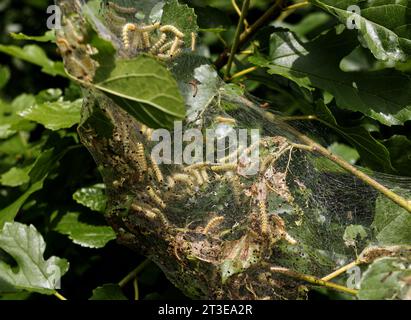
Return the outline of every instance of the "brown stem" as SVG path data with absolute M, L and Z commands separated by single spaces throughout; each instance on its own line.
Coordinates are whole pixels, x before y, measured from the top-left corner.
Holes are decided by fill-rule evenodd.
M 248 42 L 255 33 L 270 20 L 273 15 L 281 8 L 282 0 L 276 0 L 276 2 L 253 24 L 240 35 L 238 47 L 241 48 L 244 44 Z M 215 66 L 218 70 L 222 68 L 227 64 L 230 53 L 230 49 L 226 48 L 220 55 L 214 63 Z

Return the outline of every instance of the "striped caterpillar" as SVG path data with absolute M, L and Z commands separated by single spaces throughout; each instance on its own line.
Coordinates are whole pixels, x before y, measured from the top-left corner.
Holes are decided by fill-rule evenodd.
M 154 203 L 163 209 L 167 208 L 166 207 L 166 204 L 164 202 L 157 194 L 152 187 L 148 186 L 146 189 L 148 195 Z
M 137 160 L 140 167 L 143 172 L 147 171 L 147 161 L 145 155 L 144 145 L 141 143 L 137 143 Z
M 151 47 L 150 52 L 152 54 L 156 54 L 159 50 L 165 43 L 167 40 L 167 35 L 164 33 L 162 33 L 158 41 Z
M 165 25 L 160 28 L 160 31 L 164 33 L 168 32 L 173 33 L 178 37 L 182 39 L 183 38 L 185 37 L 184 33 L 183 33 L 178 29 L 175 27 L 171 25 Z
M 108 2 L 108 6 L 111 10 L 112 9 L 118 13 L 123 14 L 133 14 L 137 13 L 137 9 L 132 7 L 124 7 L 117 4 L 113 2 Z
M 164 182 L 164 178 L 160 168 L 159 167 L 153 156 L 151 154 L 150 158 L 152 166 L 153 171 L 157 181 L 162 184 Z
M 208 234 L 209 232 L 217 227 L 224 221 L 224 217 L 222 216 L 218 216 L 213 218 L 207 223 L 207 224 L 203 231 L 204 234 Z
M 124 47 L 128 50 L 130 47 L 130 42 L 129 33 L 132 32 L 136 31 L 137 28 L 135 24 L 131 23 L 128 23 L 124 25 L 122 31 L 122 39 Z
M 258 204 L 260 217 L 261 229 L 262 234 L 264 235 L 268 234 L 269 230 L 268 220 L 268 216 L 267 209 L 265 201 L 261 200 L 260 200 Z

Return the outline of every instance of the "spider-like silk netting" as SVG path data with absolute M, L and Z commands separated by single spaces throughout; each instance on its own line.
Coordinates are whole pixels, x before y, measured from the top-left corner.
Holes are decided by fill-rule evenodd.
M 301 295 L 303 282 L 278 273 L 271 272 L 270 267 L 288 268 L 299 273 L 321 277 L 356 259 L 366 246 L 379 245 L 372 228 L 376 203 L 389 200 L 351 174 L 341 169 L 326 158 L 298 147 L 302 142 L 291 127 L 267 115 L 255 98 L 241 94 L 238 90 L 219 79 L 216 72 L 193 53 L 191 44 L 179 44 L 174 57 L 166 57 L 172 48 L 152 48 L 162 37 L 158 31 L 150 31 L 150 47 L 134 43 L 135 39 L 127 39 L 127 49 L 124 42 L 124 24 L 129 23 L 153 25 L 161 19 L 161 4 L 156 1 L 90 1 L 87 5 L 81 1 L 63 1 L 56 1 L 63 9 L 63 29 L 57 32 L 58 37 L 72 42 L 74 28 L 77 34 L 85 34 L 84 19 L 91 19 L 100 36 L 113 42 L 118 52 L 118 59 L 129 59 L 145 52 L 163 61 L 175 75 L 189 110 L 183 126 L 184 130 L 196 128 L 203 132 L 211 128 L 223 133 L 239 129 L 258 129 L 262 140 L 253 148 L 259 148 L 260 168 L 256 175 L 245 176 L 235 165 L 213 165 L 205 163 L 192 166 L 182 164 L 156 165 L 151 158 L 152 148 L 158 143 L 150 141 L 152 130 L 141 124 L 104 94 L 86 86 L 82 120 L 79 131 L 83 144 L 89 149 L 100 169 L 105 183 L 109 200 L 107 219 L 118 235 L 119 242 L 144 254 L 158 265 L 172 282 L 186 294 L 194 298 L 222 299 L 294 299 Z M 93 49 L 83 44 L 75 48 L 74 57 L 62 52 L 66 68 L 73 76 L 83 80 L 88 76 L 92 77 L 95 66 L 88 52 Z M 403 195 L 409 194 L 411 181 L 372 173 L 375 179 Z M 367 237 L 349 244 L 343 235 L 350 225 L 362 226 L 367 232 Z M 291 122 L 294 127 L 308 135 L 326 133 L 320 128 Z M 87 74 L 75 67 L 78 59 L 90 66 Z M 86 9 L 86 18 L 78 14 L 80 8 Z M 251 152 L 251 147 L 236 152 Z M 65 50 L 61 39 L 59 48 Z M 343 285 L 347 276 L 340 278 Z

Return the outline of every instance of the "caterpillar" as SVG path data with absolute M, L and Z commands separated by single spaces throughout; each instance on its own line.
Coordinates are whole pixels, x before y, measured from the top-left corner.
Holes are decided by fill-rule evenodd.
M 156 30 L 160 28 L 160 24 L 158 21 L 157 23 L 150 25 L 138 26 L 136 27 L 136 31 L 143 33 L 144 32 L 151 32 Z
M 269 232 L 268 217 L 267 210 L 265 201 L 260 200 L 258 204 L 260 217 L 261 231 L 263 235 L 269 234 L 267 233 Z
M 200 186 L 204 184 L 204 180 L 202 176 L 198 170 L 192 170 L 190 171 L 192 179 L 197 182 L 198 185 Z
M 174 179 L 172 177 L 168 176 L 167 179 L 167 184 L 168 188 L 172 189 L 174 188 L 176 183 Z
M 209 183 L 209 177 L 206 169 L 202 169 L 201 168 L 200 173 L 205 183 Z
M 237 169 L 237 164 L 233 163 L 227 163 L 229 164 L 225 164 L 213 166 L 211 168 L 212 171 L 216 172 L 233 171 Z
M 190 176 L 186 174 L 176 174 L 172 176 L 173 180 L 177 182 L 182 182 L 190 186 L 191 187 L 195 186 L 194 185 L 192 181 Z
M 234 199 L 237 205 L 239 206 L 241 203 L 241 199 L 242 189 L 241 184 L 237 177 L 233 177 L 230 181 L 230 183 L 232 188 Z
M 146 189 L 149 196 L 154 203 L 163 209 L 167 208 L 166 207 L 166 204 L 164 202 L 157 194 L 152 187 L 148 186 Z
M 150 52 L 150 53 L 155 54 L 165 43 L 167 39 L 167 35 L 164 33 L 162 33 L 158 41 L 151 47 Z
M 215 119 L 216 122 L 226 124 L 231 124 L 236 125 L 236 120 L 232 118 L 228 118 L 219 116 L 218 115 Z
M 143 43 L 145 48 L 149 48 L 151 46 L 149 33 L 148 32 L 144 32 L 142 33 Z
M 169 221 L 165 215 L 162 211 L 156 208 L 153 208 L 152 210 L 157 216 L 165 227 L 169 227 L 170 223 Z
M 178 49 L 174 52 L 172 54 L 170 51 L 170 58 L 174 58 L 180 55 L 182 51 L 182 49 L 180 48 Z
M 194 52 L 196 50 L 196 46 L 197 36 L 195 32 L 192 32 L 191 35 L 191 50 Z
M 121 17 L 117 15 L 113 12 L 112 11 L 108 11 L 104 13 L 104 17 L 108 20 L 114 23 L 117 23 L 122 25 L 126 23 L 127 20 L 123 17 Z
M 183 170 L 187 172 L 194 169 L 203 169 L 201 168 L 209 167 L 210 165 L 210 164 L 206 162 L 202 162 L 200 163 L 196 163 L 188 166 Z
M 147 163 L 145 155 L 144 145 L 141 143 L 137 143 L 137 160 L 140 167 L 143 172 L 147 171 Z
M 165 33 L 168 32 L 174 33 L 177 37 L 182 38 L 186 37 L 185 36 L 180 30 L 175 27 L 171 25 L 165 25 L 160 28 L 160 31 Z
M 125 49 L 129 49 L 130 45 L 129 32 L 136 31 L 136 25 L 132 23 L 128 23 L 124 25 L 122 31 L 122 39 Z
M 169 42 L 168 42 L 161 46 L 158 51 L 160 52 L 158 53 L 164 53 L 169 49 L 170 49 L 174 42 L 175 41 L 171 41 Z
M 222 216 L 219 216 L 212 218 L 207 224 L 203 231 L 204 234 L 208 234 L 211 230 L 216 228 L 217 227 L 223 222 L 225 218 Z
M 147 218 L 151 220 L 155 220 L 157 218 L 157 214 L 151 210 L 143 207 L 137 204 L 133 203 L 131 206 L 131 209 L 136 212 L 139 213 L 143 213 L 143 215 L 147 217 Z
M 152 164 L 152 168 L 157 181 L 162 184 L 164 182 L 164 178 L 160 168 L 159 167 L 153 156 L 151 154 L 150 159 Z
M 179 48 L 180 42 L 183 42 L 177 37 L 176 36 L 171 47 L 169 53 L 170 56 L 174 56 L 177 52 Z
M 137 9 L 132 7 L 124 7 L 117 4 L 113 2 L 108 2 L 108 7 L 114 10 L 119 13 L 124 14 L 133 14 L 137 13 Z

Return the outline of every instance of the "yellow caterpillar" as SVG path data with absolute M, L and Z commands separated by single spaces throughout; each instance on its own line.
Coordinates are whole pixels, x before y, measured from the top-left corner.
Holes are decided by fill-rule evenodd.
M 164 178 L 160 168 L 159 167 L 155 160 L 151 155 L 150 158 L 152 164 L 152 168 L 157 181 L 162 184 L 164 182 Z
M 151 47 L 150 52 L 150 53 L 154 54 L 158 52 L 160 48 L 164 45 L 167 39 L 167 35 L 164 33 L 162 33 L 158 41 Z
M 217 227 L 224 221 L 224 217 L 223 216 L 219 216 L 211 219 L 207 224 L 203 231 L 204 234 L 208 234 L 211 230 L 216 228 Z
M 124 47 L 128 50 L 130 47 L 130 43 L 129 32 L 133 32 L 136 31 L 136 25 L 132 23 L 128 23 L 124 25 L 122 31 L 122 39 Z
M 137 9 L 132 7 L 124 7 L 117 4 L 113 2 L 109 2 L 108 5 L 108 7 L 114 10 L 119 13 L 124 14 L 133 14 L 137 13 Z
M 269 230 L 268 219 L 268 215 L 267 211 L 266 204 L 264 201 L 260 200 L 258 204 L 260 217 L 261 229 L 262 234 L 264 235 L 268 234 Z
M 137 159 L 138 163 L 141 168 L 142 171 L 145 172 L 147 171 L 147 161 L 146 161 L 144 145 L 141 143 L 137 143 Z
M 168 32 L 174 33 L 177 37 L 182 38 L 186 37 L 185 36 L 180 30 L 175 27 L 171 25 L 165 25 L 160 28 L 160 31 L 165 33 Z
M 166 204 L 164 202 L 157 194 L 152 187 L 148 186 L 146 189 L 149 196 L 154 203 L 163 209 L 167 208 L 166 207 Z

